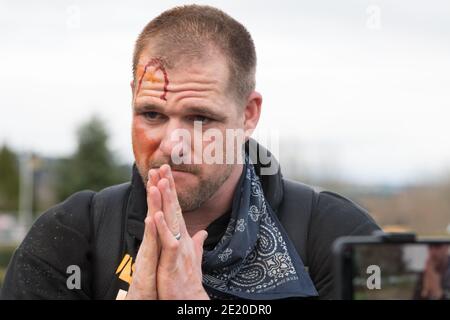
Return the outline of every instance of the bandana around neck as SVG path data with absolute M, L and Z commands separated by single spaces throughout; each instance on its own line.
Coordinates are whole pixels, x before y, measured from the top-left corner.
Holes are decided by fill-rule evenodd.
M 202 268 L 203 272 L 203 285 L 211 298 L 231 299 L 235 298 L 250 299 L 278 299 L 300 297 L 313 297 L 318 295 L 313 283 L 307 272 L 302 261 L 290 239 L 273 211 L 266 201 L 260 181 L 247 156 L 240 181 L 234 195 L 231 217 L 226 232 L 214 249 L 204 252 Z

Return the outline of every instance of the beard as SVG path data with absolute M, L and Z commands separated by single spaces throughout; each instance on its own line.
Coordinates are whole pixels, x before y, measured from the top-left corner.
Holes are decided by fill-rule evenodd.
M 198 180 L 196 187 L 192 188 L 186 188 L 178 187 L 177 192 L 178 200 L 182 211 L 192 211 L 201 207 L 204 203 L 206 201 L 210 199 L 230 176 L 232 171 L 232 165 L 226 165 L 225 170 L 219 174 L 215 174 L 214 176 L 206 177 L 197 176 Z
M 145 186 L 148 180 L 148 171 L 152 168 L 157 169 L 164 164 L 168 164 L 172 170 L 180 171 L 189 173 L 195 176 L 197 183 L 193 186 L 177 186 L 175 180 L 175 185 L 179 204 L 183 212 L 192 211 L 201 207 L 206 201 L 210 199 L 231 175 L 233 168 L 232 164 L 221 165 L 219 170 L 210 170 L 213 172 L 206 177 L 202 172 L 201 167 L 197 165 L 175 164 L 170 159 L 167 161 L 152 161 L 149 166 L 144 167 L 135 163 Z

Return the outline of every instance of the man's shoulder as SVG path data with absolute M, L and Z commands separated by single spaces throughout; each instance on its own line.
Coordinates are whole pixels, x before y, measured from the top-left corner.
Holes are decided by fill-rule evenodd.
M 88 238 L 91 231 L 91 227 L 93 220 L 92 214 L 97 210 L 100 210 L 111 202 L 117 201 L 129 188 L 130 182 L 121 184 L 110 186 L 97 192 L 90 190 L 85 190 L 79 191 L 71 195 L 63 201 L 50 208 L 38 217 L 31 228 L 29 233 L 37 236 L 50 235 L 49 230 L 56 229 L 63 229 L 72 231 L 83 235 Z
M 284 180 L 284 196 L 283 207 L 284 213 L 282 220 L 300 255 L 309 268 L 310 274 L 321 299 L 333 299 L 332 246 L 335 240 L 339 237 L 353 235 L 369 235 L 380 228 L 365 209 L 348 198 L 337 193 L 325 190 L 290 180 Z
M 370 215 L 367 210 L 355 202 L 344 196 L 338 193 L 326 190 L 322 188 L 305 184 L 300 182 L 288 179 L 284 179 L 284 191 L 285 195 L 284 200 L 291 209 L 296 209 L 294 213 L 297 214 L 301 211 L 305 211 L 301 214 L 307 216 L 310 226 L 314 227 L 315 224 L 324 225 L 329 225 L 338 229 L 343 229 L 343 233 L 349 233 L 358 232 L 355 229 L 362 225 L 368 224 L 376 226 L 376 223 Z
M 317 194 L 317 199 L 314 211 L 314 219 L 321 229 L 325 228 L 334 229 L 333 233 L 337 233 L 339 235 L 355 235 L 370 234 L 375 230 L 379 229 L 378 225 L 370 215 L 368 211 L 352 200 L 338 193 L 321 189 Z
M 125 182 L 125 183 L 109 186 L 99 191 L 85 190 L 79 191 L 73 194 L 66 199 L 49 210 L 51 212 L 59 212 L 71 216 L 82 215 L 90 212 L 96 206 L 106 205 L 117 200 L 122 198 L 126 194 L 130 187 L 130 182 Z
M 30 231 L 36 232 L 40 233 L 39 229 L 46 229 L 50 226 L 55 225 L 60 225 L 69 226 L 75 229 L 80 229 L 77 227 L 83 227 L 85 224 L 85 220 L 89 215 L 92 199 L 96 192 L 89 190 L 83 190 L 73 194 L 63 201 L 51 207 L 37 218 Z
M 85 190 L 74 193 L 65 200 L 51 207 L 38 217 L 31 227 L 19 248 L 24 251 L 40 257 L 53 257 L 54 261 L 59 258 L 55 256 L 55 249 L 59 243 L 65 249 L 67 243 L 77 244 L 81 244 L 80 240 L 87 242 L 90 236 L 90 210 L 92 199 L 95 194 L 95 191 Z
M 93 191 L 85 190 L 73 194 L 63 201 L 50 208 L 38 217 L 31 227 L 26 236 L 14 254 L 8 268 L 1 294 L 2 298 L 9 299 L 56 299 L 67 298 L 71 299 L 86 298 L 89 294 L 90 282 L 90 244 L 92 232 L 91 211 L 93 199 L 97 193 Z M 83 275 L 81 279 L 83 290 L 71 291 L 66 290 L 66 274 L 68 266 L 78 266 Z

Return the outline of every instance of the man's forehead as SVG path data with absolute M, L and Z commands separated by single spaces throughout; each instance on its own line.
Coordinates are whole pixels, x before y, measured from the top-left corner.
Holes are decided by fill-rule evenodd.
M 206 78 L 216 82 L 227 83 L 229 76 L 229 71 L 227 59 L 225 57 L 219 50 L 211 49 L 194 53 L 187 52 L 183 54 L 174 55 L 166 52 L 161 53 L 151 48 L 145 48 L 140 56 L 138 61 L 137 70 L 143 68 L 151 61 L 157 59 L 170 75 L 173 81 L 182 81 L 188 80 L 194 76 Z
M 223 88 L 222 81 L 215 76 L 210 76 L 209 72 L 202 72 L 201 67 L 192 67 L 184 69 L 171 70 L 166 70 L 150 60 L 151 63 L 139 68 L 137 72 L 138 85 L 137 86 L 134 105 L 136 109 L 143 112 L 150 111 L 186 114 L 193 113 L 202 115 L 220 120 L 224 120 L 227 117 L 224 108 L 229 107 L 230 103 L 227 95 Z
M 158 64 L 157 60 L 150 60 L 147 64 L 138 66 L 136 73 L 137 87 L 137 95 L 155 94 L 158 92 L 165 93 L 163 100 L 166 100 L 166 94 L 177 94 L 180 96 L 188 96 L 194 98 L 203 98 L 216 96 L 226 96 L 226 80 L 218 71 L 214 72 L 214 69 L 198 65 L 194 65 L 182 68 L 172 69 L 172 70 L 164 68 L 164 66 Z
M 230 105 L 231 98 L 228 91 L 229 77 L 229 70 L 227 62 L 224 56 L 218 50 L 212 50 L 206 54 L 194 56 L 187 54 L 176 57 L 172 55 L 164 54 L 150 48 L 146 48 L 139 57 L 138 64 L 136 70 L 137 90 L 136 101 L 140 107 L 145 105 L 145 96 L 151 96 L 156 105 L 176 104 L 177 107 L 187 104 L 183 109 L 191 105 L 210 109 L 220 105 L 221 109 L 226 105 Z

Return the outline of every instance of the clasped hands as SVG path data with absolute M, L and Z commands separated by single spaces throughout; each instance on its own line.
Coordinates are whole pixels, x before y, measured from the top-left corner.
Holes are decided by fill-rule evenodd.
M 143 239 L 137 254 L 132 280 L 127 294 L 126 299 L 157 300 L 210 299 L 202 286 L 202 265 L 203 245 L 208 233 L 204 230 L 199 231 L 191 237 L 188 232 L 178 200 L 173 176 L 169 165 L 165 164 L 158 169 L 150 169 L 148 175 L 148 181 L 146 186 L 148 211 L 145 220 L 145 229 Z

